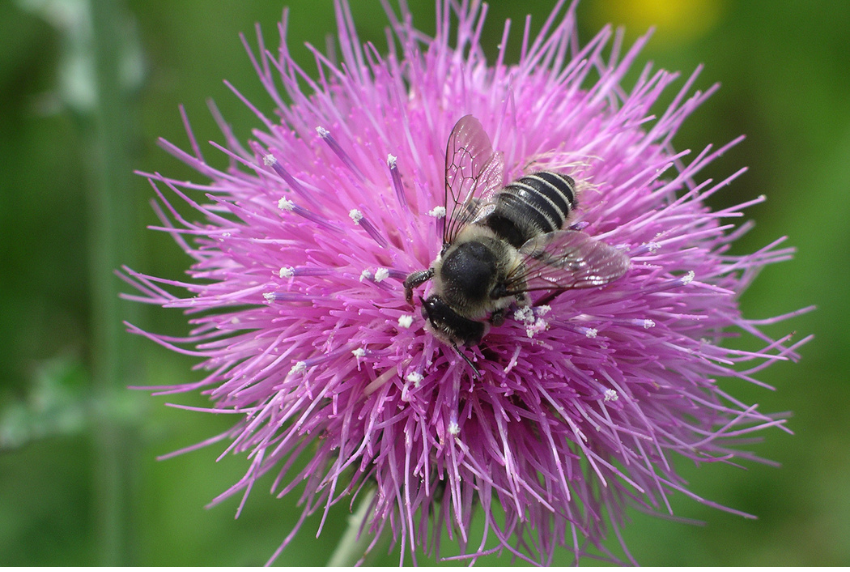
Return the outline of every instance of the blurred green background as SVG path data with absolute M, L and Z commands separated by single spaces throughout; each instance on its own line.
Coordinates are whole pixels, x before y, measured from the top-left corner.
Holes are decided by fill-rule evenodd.
M 258 565 L 264 562 L 297 521 L 296 494 L 278 501 L 267 494 L 268 482 L 260 482 L 235 522 L 236 497 L 208 511 L 203 506 L 238 479 L 247 467 L 244 457 L 217 459 L 222 444 L 159 463 L 155 458 L 223 431 L 233 420 L 165 408 L 166 398 L 120 389 L 129 384 L 173 384 L 199 379 L 192 360 L 104 327 L 99 297 L 110 288 L 129 291 L 99 270 L 100 235 L 92 216 L 104 180 L 123 190 L 131 206 L 119 223 L 126 226 L 117 256 L 146 273 L 179 279 L 190 261 L 167 236 L 142 229 L 157 222 L 148 204 L 153 190 L 131 170 L 160 171 L 176 178 L 201 178 L 157 147 L 158 136 L 187 146 L 177 105 L 184 103 L 199 141 L 222 140 L 205 104 L 211 97 L 243 141 L 257 122 L 220 81 L 227 78 L 264 112 L 272 110 L 236 34 L 243 31 L 254 44 L 254 22 L 260 22 L 269 47 L 277 47 L 276 26 L 284 4 L 277 0 L 136 0 L 127 2 L 122 38 L 137 38 L 141 49 L 130 72 L 130 104 L 110 120 L 87 105 L 84 77 L 87 36 L 74 36 L 72 0 L 0 2 L 0 424 L 0 565 Z M 736 247 L 747 253 L 785 234 L 799 250 L 794 261 L 766 269 L 742 299 L 745 316 L 762 319 L 816 303 L 818 311 L 766 329 L 771 336 L 816 334 L 799 364 L 780 363 L 760 376 L 777 392 L 726 382 L 724 389 L 769 411 L 793 411 L 793 437 L 775 430 L 753 449 L 783 466 L 679 466 L 696 494 L 759 516 L 749 521 L 674 496 L 677 515 L 706 522 L 697 527 L 634 513 L 624 536 L 637 561 L 647 565 L 850 565 L 850 385 L 848 381 L 848 250 L 850 235 L 850 3 L 825 0 L 802 2 L 763 0 L 585 0 L 579 8 L 584 42 L 606 22 L 625 25 L 631 40 L 654 24 L 658 28 L 642 59 L 686 74 L 704 62 L 699 89 L 720 81 L 723 88 L 687 122 L 674 143 L 681 149 L 723 143 L 744 132 L 746 141 L 712 165 L 705 175 L 718 179 L 747 164 L 751 170 L 713 201 L 718 208 L 767 194 L 769 201 L 748 211 L 758 224 Z M 303 41 L 322 46 L 335 27 L 331 0 L 290 0 L 289 48 L 309 70 L 315 69 Z M 296 542 L 276 561 L 280 565 L 323 565 L 342 532 L 348 507 L 337 506 L 318 541 L 314 536 L 320 519 L 308 518 Z M 506 17 L 515 21 L 511 55 L 518 57 L 521 21 L 529 11 L 538 30 L 553 2 L 497 2 L 491 8 L 483 44 L 493 55 Z M 116 314 L 157 332 L 180 334 L 188 330 L 182 314 L 121 301 Z M 99 124 L 120 125 L 118 144 L 130 158 L 112 179 L 101 179 Z M 383 47 L 385 19 L 377 1 L 354 2 L 353 12 L 362 38 Z M 425 31 L 433 32 L 433 2 L 413 2 L 414 21 Z M 115 367 L 96 358 L 112 342 L 134 357 Z M 92 380 L 105 371 L 125 371 L 114 392 Z M 177 396 L 172 401 L 204 406 L 199 396 Z M 397 552 L 373 563 L 396 564 Z M 225 164 L 206 144 L 206 158 Z M 508 556 L 487 563 L 509 564 Z

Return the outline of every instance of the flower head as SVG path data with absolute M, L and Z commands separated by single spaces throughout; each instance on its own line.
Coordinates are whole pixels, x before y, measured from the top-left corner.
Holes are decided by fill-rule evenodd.
M 732 182 L 744 169 L 719 182 L 700 181 L 699 171 L 738 141 L 689 156 L 670 146 L 678 127 L 711 93 L 692 93 L 693 73 L 660 117 L 650 111 L 678 75 L 647 66 L 631 88 L 621 84 L 647 38 L 620 55 L 621 37 L 606 28 L 582 48 L 576 42 L 574 9 L 554 12 L 535 40 L 524 34 L 519 64 L 504 62 L 508 24 L 495 62 L 487 62 L 478 39 L 486 9 L 474 3 L 439 2 L 436 37 L 430 39 L 413 27 L 408 13 L 390 14 L 392 43 L 388 56 L 358 41 L 346 3 L 338 5 L 340 60 L 315 50 L 319 79 L 306 75 L 287 52 L 284 21 L 278 57 L 262 49 L 253 62 L 276 107 L 274 120 L 250 104 L 262 126 L 245 146 L 224 130 L 230 167 L 220 171 L 207 164 L 192 138 L 193 155 L 165 142 L 163 146 L 211 181 L 200 185 L 148 175 L 162 203 L 163 226 L 195 261 L 184 284 L 125 270 L 141 301 L 186 309 L 195 328 L 190 337 L 179 340 L 131 329 L 169 347 L 191 346 L 209 373 L 201 382 L 165 388 L 165 392 L 204 390 L 216 410 L 238 413 L 236 425 L 223 436 L 233 453 L 249 453 L 249 471 L 222 498 L 248 490 L 261 474 L 276 473 L 275 491 L 282 496 L 304 480 L 305 515 L 351 500 L 370 487 L 370 530 L 390 529 L 405 554 L 434 542 L 446 528 L 459 539 L 462 556 L 504 550 L 534 562 L 549 563 L 558 544 L 581 556 L 591 548 L 610 556 L 602 543 L 610 527 L 619 527 L 627 504 L 667 512 L 667 495 L 677 491 L 711 505 L 688 490 L 673 468 L 676 456 L 707 463 L 754 457 L 733 447 L 737 438 L 784 422 L 724 393 L 717 378 L 733 377 L 759 384 L 751 375 L 774 361 L 795 358 L 794 347 L 765 337 L 755 321 L 742 318 L 736 299 L 761 267 L 792 256 L 779 240 L 750 255 L 734 256 L 727 249 L 744 230 L 725 222 L 764 198 L 714 212 L 703 201 Z M 454 124 L 467 113 L 477 118 L 504 162 L 501 185 L 540 169 L 564 173 L 575 179 L 580 199 L 571 226 L 628 256 L 628 272 L 602 287 L 532 292 L 528 304 L 513 304 L 477 345 L 457 351 L 434 336 L 418 306 L 406 302 L 403 282 L 410 273 L 429 268 L 442 249 L 442 229 L 453 206 L 444 203 L 446 143 Z M 762 351 L 744 352 L 723 345 L 735 328 L 765 341 Z M 204 220 L 190 223 L 170 207 L 167 191 L 190 204 Z M 476 510 L 484 516 L 484 538 L 470 538 L 470 523 Z M 299 457 L 307 462 L 298 474 L 286 473 Z M 191 296 L 175 296 L 165 286 L 183 287 Z

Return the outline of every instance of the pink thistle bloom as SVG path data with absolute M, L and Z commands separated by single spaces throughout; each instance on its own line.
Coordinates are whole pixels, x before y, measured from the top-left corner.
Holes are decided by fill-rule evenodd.
M 195 329 L 181 340 L 130 329 L 176 351 L 202 357 L 208 376 L 197 382 L 160 389 L 163 394 L 202 390 L 213 402 L 212 411 L 235 413 L 238 420 L 231 430 L 189 449 L 225 440 L 228 452 L 247 453 L 251 463 L 244 477 L 217 500 L 248 491 L 261 475 L 276 473 L 273 491 L 281 497 L 304 481 L 304 516 L 364 497 L 369 504 L 368 529 L 377 534 L 389 528 L 404 557 L 418 548 L 438 552 L 443 530 L 459 542 L 461 558 L 503 551 L 533 562 L 549 564 L 557 547 L 614 559 L 603 543 L 610 529 L 619 538 L 626 505 L 671 514 L 668 496 L 675 491 L 715 507 L 689 490 L 673 468 L 676 457 L 704 463 L 756 458 L 734 447 L 768 426 L 785 430 L 783 417 L 767 414 L 728 395 L 716 382 L 725 376 L 763 385 L 752 376 L 772 362 L 797 358 L 789 338 L 769 339 L 758 328 L 789 316 L 758 321 L 742 318 L 737 298 L 763 266 L 791 258 L 781 238 L 750 255 L 729 255 L 730 244 L 750 227 L 727 223 L 763 197 L 720 211 L 710 211 L 704 199 L 730 184 L 744 169 L 719 182 L 699 179 L 700 170 L 739 141 L 691 155 L 673 150 L 671 140 L 684 120 L 715 90 L 692 92 L 695 72 L 657 118 L 649 111 L 678 75 L 646 66 L 632 87 L 621 85 L 647 38 L 621 53 L 622 35 L 605 28 L 585 46 L 578 45 L 574 9 L 555 10 L 535 39 L 525 27 L 519 64 L 504 62 L 508 23 L 495 61 L 487 62 L 479 38 L 487 6 L 438 1 L 437 34 L 431 39 L 413 27 L 405 8 L 397 18 L 390 9 L 389 55 L 359 42 L 346 2 L 337 5 L 341 59 L 313 50 L 320 73 L 311 79 L 287 52 L 285 14 L 277 56 L 261 48 L 252 61 L 276 108 L 274 120 L 245 100 L 262 125 L 246 146 L 234 139 L 222 121 L 229 167 L 221 172 L 207 164 L 190 132 L 191 153 L 163 141 L 163 147 L 211 181 L 195 184 L 148 174 L 159 198 L 162 226 L 194 260 L 188 282 L 167 281 L 126 269 L 124 276 L 141 294 L 126 297 L 187 312 Z M 419 298 L 434 285 L 420 286 L 413 307 L 406 302 L 402 282 L 412 272 L 427 269 L 440 252 L 446 207 L 444 193 L 446 144 L 454 124 L 467 113 L 478 119 L 505 163 L 502 184 L 543 169 L 572 176 L 581 192 L 572 226 L 629 256 L 628 272 L 602 287 L 531 293 L 531 306 L 511 306 L 502 325 L 492 327 L 479 344 L 461 349 L 480 375 L 450 346 L 436 338 L 421 315 Z M 724 343 L 738 330 L 764 341 L 760 351 L 739 351 Z M 169 203 L 169 192 L 195 208 L 202 222 L 186 221 Z M 484 517 L 483 538 L 469 537 L 474 514 Z M 297 475 L 288 472 L 299 457 L 307 462 Z M 165 288 L 177 286 L 190 294 L 180 298 Z

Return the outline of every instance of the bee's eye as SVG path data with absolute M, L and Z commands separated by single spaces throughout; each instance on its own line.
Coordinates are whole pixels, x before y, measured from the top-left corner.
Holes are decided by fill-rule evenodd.
M 420 311 L 422 318 L 428 320 L 429 318 L 429 316 L 426 308 L 424 307 L 426 306 L 422 306 L 420 310 Z

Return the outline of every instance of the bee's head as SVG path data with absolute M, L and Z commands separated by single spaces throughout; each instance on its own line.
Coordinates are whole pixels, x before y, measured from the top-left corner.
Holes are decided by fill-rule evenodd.
M 420 298 L 422 305 L 422 317 L 429 321 L 430 328 L 436 337 L 452 345 L 477 345 L 487 332 L 487 323 L 466 319 L 456 312 L 438 295 L 432 294 L 426 299 Z
M 432 322 L 431 314 L 434 310 L 436 296 L 432 295 L 426 300 L 420 296 L 419 298 L 422 304 L 421 311 L 422 318 L 431 322 Z

